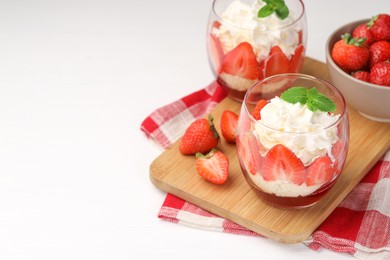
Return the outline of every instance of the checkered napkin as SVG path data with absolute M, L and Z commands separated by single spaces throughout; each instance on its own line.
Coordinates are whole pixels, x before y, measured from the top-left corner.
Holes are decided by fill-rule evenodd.
M 390 259 L 390 149 L 344 200 L 304 243 L 310 248 L 317 251 L 323 247 L 337 252 L 344 252 L 349 253 L 360 259 Z M 146 118 L 141 125 L 141 129 L 150 139 L 164 148 L 168 147 L 180 137 L 188 126 L 196 119 L 202 117 L 213 109 L 226 95 L 222 89 L 215 81 L 206 87 L 158 109 Z M 215 215 L 168 193 L 157 216 L 164 220 L 197 228 L 253 236 L 262 236 L 233 222 Z

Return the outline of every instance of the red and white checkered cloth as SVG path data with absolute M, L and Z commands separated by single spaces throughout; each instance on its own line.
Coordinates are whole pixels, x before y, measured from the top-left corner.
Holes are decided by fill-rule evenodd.
M 325 248 L 338 252 L 347 252 L 360 259 L 390 259 L 390 149 L 344 200 L 318 228 L 305 243 L 310 249 L 317 250 Z M 142 122 L 141 129 L 152 140 L 166 149 L 181 136 L 190 123 L 203 116 L 214 108 L 226 95 L 217 82 L 212 82 L 209 86 L 172 103 L 160 108 L 155 111 Z M 226 219 L 222 218 L 168 193 L 157 216 L 161 219 L 197 228 L 254 236 L 260 235 Z

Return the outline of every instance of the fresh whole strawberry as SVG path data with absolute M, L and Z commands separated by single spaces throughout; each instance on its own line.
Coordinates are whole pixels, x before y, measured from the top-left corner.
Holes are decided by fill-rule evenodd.
M 212 149 L 206 156 L 201 153 L 196 153 L 196 161 L 195 166 L 197 171 L 199 175 L 212 183 L 217 184 L 223 184 L 227 181 L 228 177 L 229 165 L 229 160 L 227 156 L 220 151 L 216 150 L 217 149 Z
M 378 41 L 372 44 L 369 49 L 370 56 L 369 61 L 370 68 L 372 68 L 376 63 L 388 60 L 390 60 L 390 42 L 388 41 L 380 40 L 382 41 Z
M 375 16 L 368 22 L 368 26 L 373 37 L 375 41 L 386 40 L 390 41 L 390 15 L 386 14 L 380 14 L 376 16 Z
M 329 182 L 332 178 L 335 172 L 334 168 L 333 168 L 331 159 L 327 156 L 322 156 L 324 157 L 319 157 L 312 162 L 307 169 L 306 185 L 310 186 L 323 184 Z
M 305 182 L 306 178 L 306 171 L 304 166 L 301 160 L 288 148 L 281 144 L 277 144 L 269 150 L 264 159 L 263 164 L 261 170 L 264 180 L 268 181 L 281 180 L 286 180 L 292 183 L 299 185 Z
M 228 110 L 224 110 L 221 116 L 220 126 L 222 135 L 227 142 L 230 143 L 235 143 L 236 141 L 237 124 L 238 120 L 238 115 L 232 111 Z
M 251 45 L 246 42 L 242 42 L 229 52 L 225 55 L 222 61 L 221 72 L 240 77 L 246 79 L 250 80 L 254 80 L 258 78 L 259 74 L 259 69 L 255 54 Z
M 355 78 L 366 82 L 370 82 L 370 73 L 368 71 L 364 71 L 360 70 L 362 71 L 357 71 L 352 73 L 351 75 Z
M 374 39 L 368 26 L 366 23 L 364 23 L 359 25 L 353 30 L 352 35 L 352 37 L 357 39 L 360 38 L 364 38 L 366 39 L 365 44 L 367 45 L 371 45 L 374 41 Z
M 368 47 L 364 43 L 366 39 L 358 39 L 352 38 L 349 33 L 343 35 L 341 40 L 337 41 L 333 46 L 331 55 L 335 63 L 343 70 L 348 73 L 359 70 L 363 68 L 367 65 L 369 58 L 369 51 Z
M 388 61 L 384 61 L 376 64 L 371 68 L 370 75 L 370 81 L 371 83 L 380 85 L 385 86 L 390 86 L 390 62 Z
M 186 130 L 181 140 L 180 139 L 179 149 L 182 154 L 187 155 L 195 154 L 198 152 L 203 153 L 207 153 L 218 145 L 220 137 L 214 126 L 213 117 L 209 115 L 208 119 L 204 118 L 198 119 L 193 122 Z

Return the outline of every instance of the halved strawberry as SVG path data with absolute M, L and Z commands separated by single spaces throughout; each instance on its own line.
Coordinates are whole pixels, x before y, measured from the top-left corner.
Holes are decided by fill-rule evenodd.
M 336 174 L 342 173 L 341 172 L 343 165 L 344 164 L 339 164 L 339 162 L 343 162 L 344 160 L 345 152 L 343 149 L 343 143 L 340 138 L 336 143 L 333 144 L 331 151 L 332 154 L 334 159 L 333 167 L 335 170 Z
M 263 61 L 260 61 L 259 66 L 259 72 L 258 79 L 261 80 L 265 78 L 265 60 L 261 60 Z
M 230 143 L 235 143 L 236 141 L 237 126 L 238 120 L 238 115 L 232 111 L 228 110 L 224 110 L 221 116 L 220 126 L 222 135 L 227 142 Z
M 245 132 L 237 137 L 237 152 L 239 155 L 240 161 L 243 165 L 242 166 L 245 170 L 253 175 L 257 175 L 256 174 L 260 168 L 261 164 L 262 164 L 263 158 L 260 154 L 260 148 L 258 142 L 256 138 L 253 134 L 249 132 Z
M 264 180 L 268 181 L 283 180 L 287 180 L 295 184 L 299 185 L 305 182 L 306 175 L 306 171 L 304 166 L 301 160 L 288 148 L 281 144 L 278 144 L 271 148 L 265 156 L 261 170 Z
M 319 157 L 312 162 L 307 169 L 307 173 L 306 182 L 307 186 L 310 186 L 323 184 L 331 180 L 335 171 L 333 167 L 332 168 L 332 163 L 331 159 L 327 156 L 321 156 L 323 157 Z
M 220 41 L 215 35 L 210 34 L 209 37 L 209 44 L 210 52 L 211 56 L 210 56 L 212 60 L 211 61 L 214 65 L 214 67 L 217 73 L 220 73 L 221 71 L 221 66 L 224 56 L 224 54 L 221 42 Z
M 262 99 L 257 102 L 253 112 L 252 111 L 252 115 L 256 120 L 260 120 L 261 119 L 261 115 L 260 113 L 263 107 L 267 105 L 269 101 Z
M 213 183 L 217 184 L 221 184 L 225 183 L 228 177 L 229 164 L 229 160 L 227 156 L 220 151 L 213 149 L 206 156 L 201 153 L 197 153 L 196 156 L 197 159 L 195 164 L 198 174 L 207 180 Z
M 343 151 L 342 152 L 343 145 L 342 141 L 340 139 L 335 143 L 334 143 L 331 150 L 332 154 L 335 159 L 338 159 Z
M 301 43 L 295 50 L 294 54 L 291 59 L 289 68 L 289 72 L 294 73 L 295 73 L 300 71 L 303 65 L 304 57 L 303 58 L 304 47 Z
M 229 52 L 223 58 L 221 71 L 228 74 L 238 76 L 246 79 L 253 80 L 257 79 L 259 74 L 259 70 L 258 65 L 255 54 L 251 45 L 246 42 L 242 42 Z
M 303 31 L 301 30 L 299 31 L 298 32 L 298 42 L 299 44 L 303 44 Z
M 276 45 L 271 48 L 270 53 L 268 59 L 265 64 L 265 77 L 268 77 L 277 74 L 285 73 L 289 72 L 290 62 L 288 58 L 279 46 Z

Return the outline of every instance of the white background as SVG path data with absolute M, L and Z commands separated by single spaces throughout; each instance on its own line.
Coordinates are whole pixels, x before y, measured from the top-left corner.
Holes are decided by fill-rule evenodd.
M 140 130 L 141 121 L 155 109 L 203 87 L 213 80 L 206 53 L 205 29 L 212 0 L 168 0 L 164 1 L 86 0 L 0 0 L 0 259 L 246 259 L 348 259 L 352 256 L 323 250 L 317 253 L 300 244 L 294 245 L 279 244 L 268 239 L 243 236 L 195 229 L 157 219 L 158 211 L 165 197 L 165 193 L 156 188 L 149 180 L 149 165 L 162 151 L 150 142 Z M 307 55 L 325 62 L 324 46 L 327 36 L 341 24 L 357 19 L 365 19 L 381 12 L 390 13 L 390 1 L 336 0 L 319 1 L 307 0 L 306 5 L 309 32 Z

